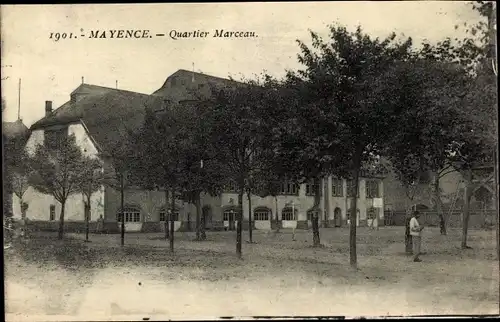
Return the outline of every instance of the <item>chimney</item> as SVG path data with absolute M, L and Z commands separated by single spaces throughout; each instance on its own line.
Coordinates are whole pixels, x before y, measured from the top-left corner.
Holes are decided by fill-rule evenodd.
M 46 117 L 50 115 L 52 112 L 52 101 L 46 101 L 45 104 L 45 115 Z

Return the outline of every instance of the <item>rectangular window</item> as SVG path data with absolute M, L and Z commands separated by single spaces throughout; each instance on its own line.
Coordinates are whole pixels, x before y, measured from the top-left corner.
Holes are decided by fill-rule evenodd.
M 67 139 L 68 133 L 68 129 L 66 128 L 62 128 L 60 129 L 55 130 L 53 129 L 44 131 L 44 142 L 45 146 L 49 149 L 55 149 L 53 150 L 60 149 L 60 148 L 63 142 Z
M 310 182 L 306 183 L 306 195 L 308 196 L 312 196 L 316 195 L 316 190 L 318 186 L 315 182 L 315 180 L 311 180 Z
M 366 183 L 366 197 L 369 198 L 378 198 L 380 197 L 379 192 L 379 182 L 376 180 L 367 180 Z
M 298 195 L 299 188 L 298 184 L 292 183 L 287 181 L 282 183 L 281 182 L 280 194 L 283 195 Z
M 160 214 L 160 221 L 166 221 L 167 217 L 167 213 L 166 213 L 163 211 L 161 211 Z M 177 211 L 173 213 L 173 221 L 179 221 L 179 211 L 178 213 Z
M 126 208 L 123 215 L 121 212 L 117 213 L 117 217 L 116 217 L 118 222 L 122 222 L 123 217 L 125 220 L 125 222 L 141 222 L 141 220 L 140 211 L 132 208 L 128 208 L 127 210 Z
M 49 218 L 50 221 L 54 221 L 55 219 L 55 205 L 50 205 L 50 209 Z
M 352 197 L 354 196 L 355 182 L 354 180 L 348 180 L 347 183 L 347 197 Z M 359 183 L 358 185 L 358 189 L 356 195 L 356 197 L 359 197 Z
M 341 179 L 334 179 L 336 178 L 332 179 L 332 196 L 337 197 L 342 197 L 343 195 L 343 180 Z

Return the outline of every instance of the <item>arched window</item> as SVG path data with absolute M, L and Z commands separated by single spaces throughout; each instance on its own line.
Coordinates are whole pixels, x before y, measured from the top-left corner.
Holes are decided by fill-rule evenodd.
M 237 208 L 227 208 L 229 209 L 225 209 L 223 213 L 223 221 L 236 221 L 237 217 L 237 215 L 239 212 Z
M 160 209 L 159 216 L 159 221 L 162 222 L 166 221 L 167 218 L 168 220 L 168 216 L 171 212 L 171 209 L 167 208 L 165 211 L 165 207 L 164 207 Z M 179 211 L 176 209 L 173 214 L 173 221 L 179 221 Z
M 138 208 L 134 207 L 127 207 L 123 209 L 123 213 L 122 215 L 122 212 L 118 212 L 117 217 L 117 221 L 122 223 L 122 219 L 124 215 L 125 219 L 125 222 L 140 222 L 141 220 L 140 211 Z
M 297 220 L 297 209 L 292 209 L 292 207 L 285 207 L 282 211 L 282 220 L 289 221 Z
M 271 213 L 269 209 L 264 207 L 259 207 L 254 210 L 254 220 L 257 221 L 268 221 L 270 217 L 270 213 Z

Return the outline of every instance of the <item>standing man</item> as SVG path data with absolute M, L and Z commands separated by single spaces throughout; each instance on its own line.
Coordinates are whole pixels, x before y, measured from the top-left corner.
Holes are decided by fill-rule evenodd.
M 410 235 L 412 236 L 413 252 L 414 257 L 413 261 L 416 262 L 422 262 L 419 258 L 420 251 L 421 247 L 421 240 L 422 230 L 425 228 L 419 224 L 418 219 L 420 218 L 420 214 L 419 211 L 414 211 L 411 219 L 409 224 L 410 228 Z

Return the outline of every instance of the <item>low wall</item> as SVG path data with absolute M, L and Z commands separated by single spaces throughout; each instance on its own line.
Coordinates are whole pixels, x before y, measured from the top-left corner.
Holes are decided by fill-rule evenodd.
M 496 215 L 494 211 L 488 211 L 485 213 L 481 211 L 471 211 L 469 218 L 469 228 L 490 228 L 495 226 L 496 222 Z M 404 226 L 405 222 L 406 212 L 402 211 L 397 211 L 385 218 L 385 224 L 391 226 Z M 462 211 L 450 213 L 446 212 L 444 213 L 447 218 L 447 227 L 454 228 L 458 228 L 462 227 Z M 439 227 L 439 217 L 435 211 L 430 212 L 421 212 L 421 219 L 424 225 Z
M 59 221 L 28 221 L 27 228 L 33 231 L 52 231 L 56 232 L 59 228 Z M 81 233 L 85 232 L 86 228 L 85 222 L 64 222 L 64 232 L 72 232 Z M 94 232 L 96 230 L 97 224 L 96 222 L 89 222 L 89 228 L 90 232 Z

